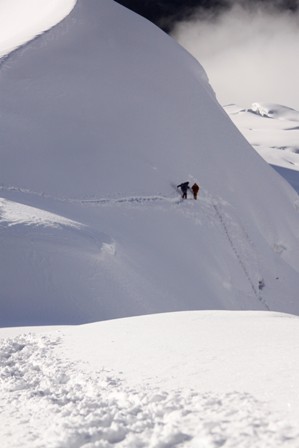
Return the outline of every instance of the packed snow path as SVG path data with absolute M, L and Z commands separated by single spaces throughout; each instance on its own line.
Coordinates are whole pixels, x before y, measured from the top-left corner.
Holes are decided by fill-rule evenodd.
M 103 370 L 91 373 L 84 366 L 77 362 L 71 362 L 58 356 L 56 348 L 60 345 L 60 334 L 42 335 L 27 334 L 0 341 L 0 385 L 1 395 L 0 402 L 1 416 L 0 439 L 2 448 L 39 448 L 47 446 L 49 448 L 109 448 L 115 446 L 126 448 L 146 448 L 197 447 L 203 444 L 207 448 L 228 447 L 257 448 L 298 447 L 299 429 L 291 426 L 272 411 L 269 407 L 250 394 L 241 392 L 221 393 L 206 392 L 202 393 L 187 388 L 165 390 L 145 384 L 134 387 L 128 386 L 122 376 L 112 371 Z

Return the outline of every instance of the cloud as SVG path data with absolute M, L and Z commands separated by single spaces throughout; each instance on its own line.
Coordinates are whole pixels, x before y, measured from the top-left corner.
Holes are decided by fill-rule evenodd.
M 255 3 L 255 7 L 246 1 L 238 0 L 231 3 L 231 7 L 223 13 L 212 16 L 200 9 L 195 12 L 192 19 L 176 24 L 172 34 L 204 67 L 208 74 L 211 83 L 221 104 L 236 103 L 246 107 L 255 101 L 276 103 L 285 105 L 299 109 L 299 91 L 298 87 L 299 73 L 298 51 L 299 33 L 299 14 L 292 10 L 281 7 L 282 1 L 267 3 L 266 7 Z

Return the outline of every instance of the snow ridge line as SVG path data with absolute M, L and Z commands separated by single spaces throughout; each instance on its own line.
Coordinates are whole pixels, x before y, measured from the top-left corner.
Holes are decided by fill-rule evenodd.
M 11 67 L 7 64 L 11 61 L 10 60 L 16 53 L 20 51 L 24 51 L 28 45 L 37 40 L 44 34 L 48 32 L 51 28 L 49 29 L 41 32 L 35 36 L 34 36 L 29 40 L 23 43 L 21 43 L 13 49 L 7 53 L 0 57 L 0 71 L 3 70 L 8 69 Z
M 270 308 L 265 300 L 259 293 L 248 271 L 244 262 L 235 245 L 232 237 L 231 236 L 222 213 L 220 212 L 219 208 L 215 202 L 213 202 L 213 207 L 226 235 L 226 236 L 233 251 L 246 277 L 255 296 L 258 300 L 262 303 L 266 310 L 270 311 Z

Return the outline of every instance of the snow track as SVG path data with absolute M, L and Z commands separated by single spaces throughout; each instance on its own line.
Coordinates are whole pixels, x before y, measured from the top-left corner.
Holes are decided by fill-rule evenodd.
M 231 232 L 225 219 L 224 213 L 220 212 L 220 207 L 215 203 L 213 203 L 214 210 L 225 233 L 229 243 L 237 259 L 240 266 L 244 273 L 245 277 L 246 277 L 255 297 L 262 303 L 266 310 L 270 310 L 269 306 L 262 296 L 258 289 L 257 285 L 257 281 L 254 281 L 250 273 L 248 268 L 245 263 L 245 258 L 241 254 L 241 252 L 237 245 L 232 233 Z
M 96 372 L 90 372 L 78 362 L 71 362 L 59 356 L 59 347 L 64 334 L 58 333 L 40 335 L 26 334 L 14 338 L 1 340 L 0 349 L 1 428 L 0 433 L 3 448 L 39 448 L 47 446 L 49 448 L 89 448 L 118 446 L 125 448 L 145 447 L 149 448 L 196 447 L 203 445 L 207 448 L 226 447 L 298 447 L 299 432 L 270 411 L 266 404 L 259 401 L 253 396 L 247 393 L 234 392 L 218 394 L 210 392 L 201 393 L 184 388 L 167 391 L 144 384 L 129 387 L 118 373 L 103 369 Z

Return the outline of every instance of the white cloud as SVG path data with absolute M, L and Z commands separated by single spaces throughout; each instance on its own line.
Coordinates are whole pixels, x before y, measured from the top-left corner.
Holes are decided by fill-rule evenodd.
M 259 9 L 254 11 L 245 9 L 237 5 L 216 20 L 204 20 L 202 16 L 194 17 L 191 21 L 178 24 L 175 29 L 173 35 L 181 44 L 197 58 L 207 71 L 211 83 L 219 100 L 223 104 L 234 102 L 246 106 L 255 101 L 275 102 L 299 109 L 299 91 L 298 87 L 299 71 L 298 55 L 299 25 L 298 16 L 289 12 L 281 12 Z

